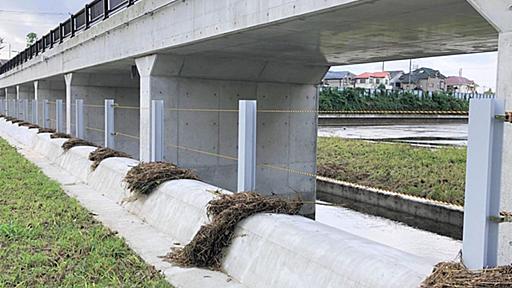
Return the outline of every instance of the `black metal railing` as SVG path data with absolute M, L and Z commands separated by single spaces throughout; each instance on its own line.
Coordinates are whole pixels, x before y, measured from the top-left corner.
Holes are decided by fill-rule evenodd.
M 31 45 L 1 66 L 0 67 L 0 74 L 3 74 L 13 69 L 27 61 L 63 42 L 64 40 L 75 36 L 77 32 L 85 30 L 95 24 L 107 19 L 111 14 L 131 6 L 139 0 L 95 0 L 90 3 L 86 4 L 85 8 L 70 16 L 69 19 L 59 24 L 59 26 L 55 28 Z

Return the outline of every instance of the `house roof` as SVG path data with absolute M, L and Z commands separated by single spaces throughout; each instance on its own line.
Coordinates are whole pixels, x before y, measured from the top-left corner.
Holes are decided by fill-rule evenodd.
M 475 82 L 472 80 L 468 79 L 464 77 L 456 76 L 448 76 L 446 80 L 446 84 L 449 85 L 453 86 L 454 85 L 475 85 Z
M 399 79 L 400 82 L 407 82 L 411 81 L 412 83 L 416 83 L 420 80 L 422 80 L 430 78 L 435 78 L 446 79 L 446 76 L 442 75 L 439 70 L 435 70 L 430 68 L 423 67 L 418 69 L 417 69 L 410 73 L 403 74 Z
M 356 75 L 348 71 L 328 71 L 324 78 L 324 80 L 336 80 L 341 79 L 354 77 Z
M 388 72 L 366 72 L 356 76 L 355 79 L 360 79 L 377 78 L 383 78 L 390 77 L 390 73 Z

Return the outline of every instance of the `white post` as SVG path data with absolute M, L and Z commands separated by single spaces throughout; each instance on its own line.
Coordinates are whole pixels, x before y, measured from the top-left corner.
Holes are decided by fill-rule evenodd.
M 253 100 L 241 100 L 239 103 L 239 122 L 238 145 L 238 192 L 247 192 L 254 191 L 256 187 L 256 142 L 257 132 L 256 134 L 257 126 L 256 116 L 257 108 L 257 101 Z
M 160 161 L 164 160 L 163 159 L 164 135 L 164 100 L 152 100 L 151 105 L 151 141 L 150 162 Z
M 56 102 L 56 131 L 59 132 L 65 132 L 64 129 L 64 117 L 63 100 L 61 99 L 57 99 Z
M 83 111 L 83 99 L 77 99 L 75 102 L 75 136 L 78 138 L 83 139 L 84 137 L 84 130 Z
M 26 121 L 30 121 L 29 116 L 29 101 L 28 99 L 24 99 L 22 100 L 23 106 L 23 120 Z
M 464 216 L 463 247 L 463 262 L 470 270 L 477 270 L 487 267 L 493 267 L 497 266 L 498 240 L 498 223 L 492 221 L 492 217 L 499 217 L 501 160 L 504 122 L 496 119 L 496 115 L 504 115 L 504 101 L 493 99 L 471 99 L 470 104 L 469 133 L 468 137 L 466 182 Z
M 32 115 L 32 120 L 31 120 L 33 124 L 37 124 L 38 120 L 38 100 L 34 99 L 31 103 Z
M 105 114 L 104 112 L 105 118 L 104 122 L 105 126 L 105 141 L 104 146 L 113 149 L 115 145 L 114 115 L 114 111 L 115 103 L 113 99 L 105 99 Z
M 49 100 L 45 99 L 44 101 L 43 99 L 43 126 L 46 128 L 50 128 L 51 126 L 51 124 L 49 112 Z

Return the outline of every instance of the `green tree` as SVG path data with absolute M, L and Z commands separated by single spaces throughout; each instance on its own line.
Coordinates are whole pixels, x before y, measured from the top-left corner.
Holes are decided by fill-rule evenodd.
M 33 32 L 29 33 L 28 33 L 26 37 L 27 44 L 27 48 L 28 47 L 34 44 L 37 40 L 37 34 Z

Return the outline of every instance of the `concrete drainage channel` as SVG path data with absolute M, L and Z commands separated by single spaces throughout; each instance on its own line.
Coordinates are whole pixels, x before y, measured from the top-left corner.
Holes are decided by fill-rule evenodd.
M 22 154 L 41 168 L 49 176 L 61 183 L 66 193 L 76 198 L 108 227 L 118 232 L 143 259 L 163 272 L 170 283 L 177 287 L 281 287 L 286 288 L 317 287 L 417 287 L 431 272 L 433 267 L 426 259 L 371 241 L 299 216 L 262 214 L 251 217 L 238 224 L 235 239 L 226 252 L 222 265 L 224 273 L 195 268 L 187 269 L 176 267 L 158 258 L 164 255 L 175 245 L 183 245 L 189 242 L 202 225 L 209 221 L 206 215 L 206 204 L 216 196 L 211 191 L 231 192 L 194 180 L 179 180 L 166 182 L 148 197 L 127 203 L 121 201 L 130 195 L 122 183 L 125 173 L 139 161 L 123 158 L 105 159 L 95 171 L 91 171 L 88 156 L 94 147 L 76 147 L 65 153 L 62 149 L 63 139 L 50 139 L 49 134 L 37 134 L 37 130 L 19 126 L 0 119 L 0 136 L 19 148 Z
M 317 177 L 317 198 L 320 200 L 344 205 L 354 210 L 402 222 L 411 226 L 460 240 L 462 239 L 462 233 L 464 214 L 463 207 L 421 198 L 363 186 L 321 177 Z

